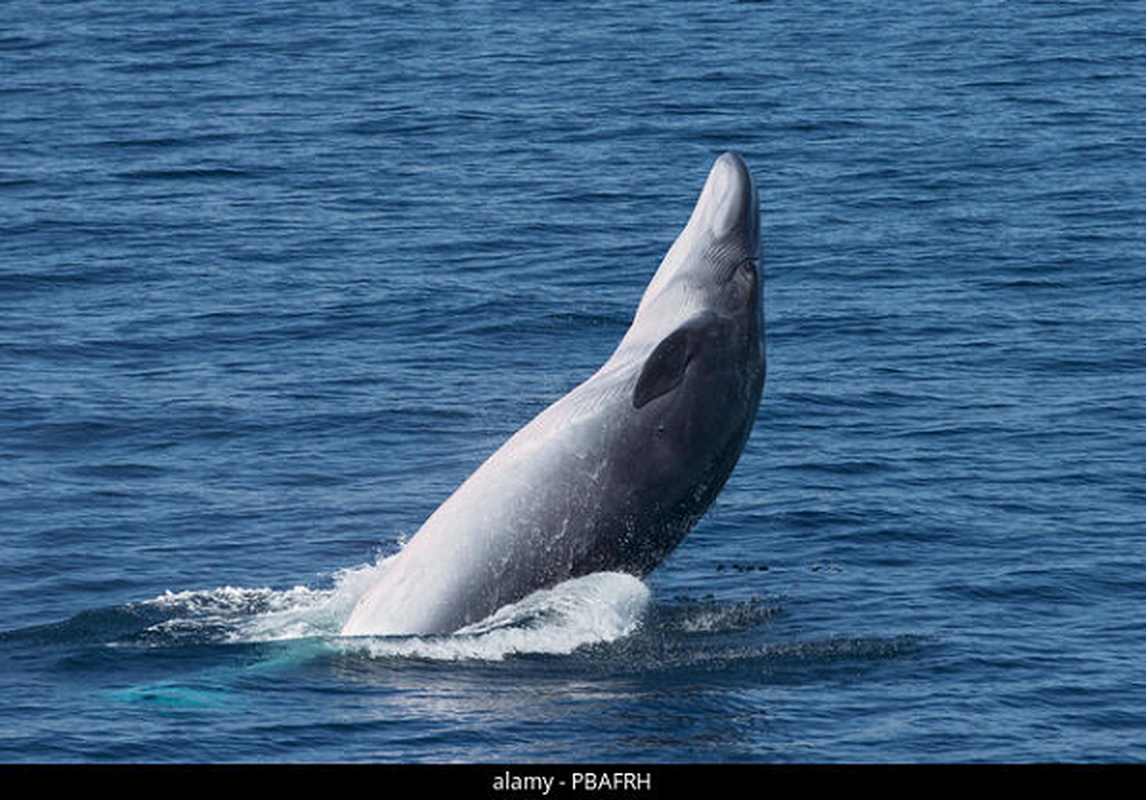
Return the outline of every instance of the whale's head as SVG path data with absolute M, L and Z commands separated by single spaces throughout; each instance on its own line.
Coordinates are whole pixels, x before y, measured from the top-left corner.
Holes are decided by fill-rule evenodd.
M 710 312 L 742 321 L 756 338 L 762 334 L 762 287 L 760 222 L 758 192 L 754 179 L 742 157 L 734 152 L 727 152 L 715 160 L 687 223 L 665 256 L 643 295 L 627 339 L 632 343 L 654 344 L 678 326 L 697 314 Z
M 648 509 L 657 509 L 651 528 L 625 545 L 627 567 L 638 574 L 650 569 L 671 550 L 717 494 L 736 463 L 754 424 L 765 378 L 762 301 L 761 238 L 757 187 L 743 159 L 735 153 L 725 153 L 714 162 L 686 225 L 662 261 L 645 292 L 629 330 L 601 374 L 630 400 L 623 417 L 627 426 L 609 426 L 610 435 L 625 441 L 612 473 L 617 486 L 635 509 L 634 518 L 649 518 Z
M 702 247 L 701 256 L 715 266 L 723 266 L 726 262 L 760 258 L 760 238 L 758 193 L 754 180 L 743 159 L 736 152 L 726 152 L 717 159 L 710 172 L 688 222 L 674 247 L 685 245 Z

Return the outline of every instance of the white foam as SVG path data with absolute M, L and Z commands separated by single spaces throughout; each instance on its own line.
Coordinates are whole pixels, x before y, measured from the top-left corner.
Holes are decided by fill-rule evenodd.
M 147 629 L 146 633 L 153 635 L 152 642 L 159 645 L 181 638 L 193 638 L 229 642 L 258 641 L 326 635 L 330 632 L 328 620 L 333 592 L 298 586 L 283 590 L 225 586 L 206 590 L 168 591 L 156 598 L 140 605 L 159 609 L 168 614 L 166 618 Z
M 378 658 L 411 657 L 447 660 L 500 660 L 515 654 L 567 654 L 582 646 L 613 641 L 632 633 L 639 625 L 649 600 L 649 590 L 639 579 L 622 573 L 594 573 L 535 593 L 454 634 L 438 636 L 342 637 L 338 635 L 361 595 L 373 584 L 390 559 L 385 557 L 376 563 L 345 570 L 333 576 L 333 587 L 324 590 L 298 586 L 287 589 L 220 587 L 215 589 L 166 593 L 148 603 L 165 610 L 171 616 L 149 629 L 161 642 L 193 635 L 230 643 L 248 643 L 310 638 L 322 638 L 341 651 Z
M 344 648 L 350 652 L 362 652 L 376 658 L 413 657 L 437 660 L 500 660 L 515 654 L 567 654 L 583 646 L 614 641 L 632 633 L 639 625 L 650 596 L 648 588 L 637 578 L 625 574 L 602 572 L 570 580 L 552 588 L 536 592 L 518 602 L 502 608 L 486 619 L 446 636 L 357 637 L 344 639 Z

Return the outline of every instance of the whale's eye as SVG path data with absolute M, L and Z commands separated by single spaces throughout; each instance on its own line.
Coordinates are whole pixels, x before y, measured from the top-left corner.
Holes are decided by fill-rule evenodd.
M 750 288 L 755 286 L 758 274 L 756 261 L 752 259 L 744 259 L 738 263 L 738 267 L 736 273 L 738 280 Z

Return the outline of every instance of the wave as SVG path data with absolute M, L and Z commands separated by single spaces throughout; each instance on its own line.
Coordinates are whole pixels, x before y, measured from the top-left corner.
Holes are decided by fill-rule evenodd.
M 0 634 L 1 641 L 56 645 L 93 645 L 127 649 L 282 644 L 259 657 L 273 655 L 264 667 L 318 658 L 343 657 L 381 662 L 395 660 L 500 662 L 514 657 L 579 655 L 576 663 L 629 673 L 749 668 L 769 672 L 779 668 L 824 666 L 843 660 L 879 660 L 913 653 L 924 640 L 912 635 L 807 637 L 783 623 L 786 615 L 781 597 L 744 599 L 678 598 L 653 605 L 649 587 L 635 576 L 602 571 L 535 592 L 454 634 L 344 637 L 340 631 L 358 601 L 391 559 L 334 573 L 325 589 L 302 586 L 281 589 L 226 586 L 203 590 L 170 591 L 142 602 L 85 611 L 59 623 Z M 172 686 L 148 684 L 138 691 L 147 698 L 169 697 Z M 594 648 L 612 644 L 606 652 Z
M 640 579 L 620 573 L 598 573 L 574 579 L 532 594 L 455 633 L 447 635 L 367 637 L 341 637 L 340 632 L 356 603 L 390 559 L 335 573 L 328 588 L 301 586 L 282 589 L 225 586 L 202 590 L 168 591 L 150 600 L 108 608 L 85 611 L 59 623 L 4 633 L 0 638 L 57 645 L 93 644 L 111 647 L 165 647 L 248 644 L 309 640 L 328 652 L 375 658 L 414 658 L 440 660 L 502 660 L 511 655 L 566 654 L 586 645 L 612 642 L 637 630 L 649 603 L 650 591 Z
M 364 653 L 374 657 L 411 657 L 439 660 L 501 660 L 511 655 L 566 655 L 584 646 L 612 642 L 631 634 L 639 627 L 651 594 L 643 582 L 627 574 L 602 572 L 566 581 L 552 588 L 538 591 L 451 635 L 435 636 L 363 637 L 345 640 L 343 647 L 350 652 Z

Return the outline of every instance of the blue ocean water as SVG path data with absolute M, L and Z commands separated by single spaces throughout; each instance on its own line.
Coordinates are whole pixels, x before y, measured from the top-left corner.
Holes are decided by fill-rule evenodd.
M 50 2 L 12 1 L 0 10 L 0 760 L 10 762 L 391 761 L 1138 761 L 1146 759 L 1146 466 L 1146 133 L 1142 3 L 1023 2 L 683 3 Z M 769 373 L 756 429 L 724 493 L 672 557 L 645 581 L 603 574 L 554 588 L 460 636 L 358 641 L 336 633 L 383 559 L 509 434 L 600 366 L 625 330 L 645 284 L 686 218 L 714 157 L 730 148 L 743 153 L 761 189 Z

